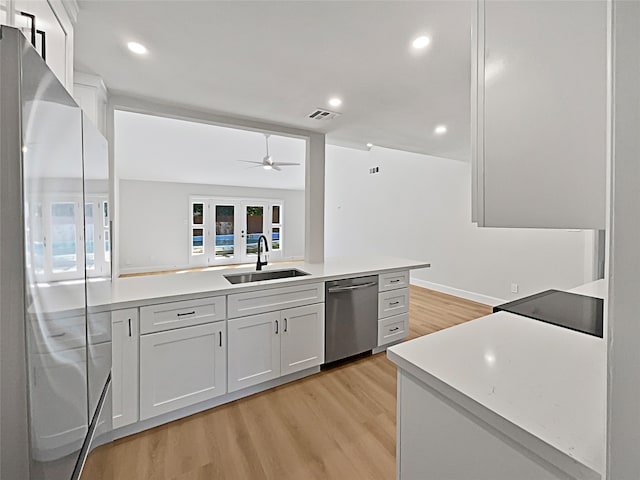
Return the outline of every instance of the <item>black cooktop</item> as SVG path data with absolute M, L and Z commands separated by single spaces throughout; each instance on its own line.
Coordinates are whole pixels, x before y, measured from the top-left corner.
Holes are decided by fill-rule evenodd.
M 577 331 L 602 338 L 603 334 L 603 299 L 556 290 L 548 290 L 540 293 L 494 307 L 493 312 L 506 311 Z

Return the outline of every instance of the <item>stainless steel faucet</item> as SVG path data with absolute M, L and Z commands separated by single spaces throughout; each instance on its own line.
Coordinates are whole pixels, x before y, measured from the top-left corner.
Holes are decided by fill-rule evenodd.
M 265 261 L 263 262 L 262 263 L 260 255 L 261 251 L 261 242 L 264 238 L 264 242 L 265 254 L 269 251 L 267 238 L 265 235 L 261 235 L 258 240 L 257 245 L 257 253 L 258 257 L 257 259 L 256 270 L 258 271 L 262 270 L 262 266 L 266 266 L 268 263 L 266 259 L 266 254 L 265 257 Z

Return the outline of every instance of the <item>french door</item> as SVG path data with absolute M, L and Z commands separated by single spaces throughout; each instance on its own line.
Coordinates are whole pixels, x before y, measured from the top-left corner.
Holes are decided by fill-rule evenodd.
M 278 223 L 283 202 L 272 202 L 264 200 L 246 200 L 215 198 L 191 198 L 192 222 L 191 226 L 190 263 L 198 265 L 235 264 L 253 263 L 257 261 L 258 240 L 262 234 L 267 237 L 270 259 L 280 258 L 282 250 L 281 223 L 273 224 L 275 210 Z

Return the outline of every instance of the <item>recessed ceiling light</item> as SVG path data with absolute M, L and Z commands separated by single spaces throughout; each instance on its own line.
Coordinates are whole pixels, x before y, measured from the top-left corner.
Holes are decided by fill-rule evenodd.
M 412 44 L 413 48 L 420 49 L 427 47 L 430 43 L 430 38 L 426 36 L 421 36 L 417 38 L 412 42 Z
M 334 97 L 329 100 L 329 105 L 336 107 L 340 106 L 342 104 L 342 100 L 340 98 Z
M 434 131 L 435 133 L 440 135 L 446 133 L 447 131 L 447 127 L 444 125 L 438 125 L 435 129 Z
M 147 53 L 148 52 L 147 48 L 143 45 L 139 43 L 135 42 L 129 42 L 128 41 L 127 46 L 130 51 L 139 55 L 143 55 Z
M 372 148 L 373 146 L 373 144 L 371 143 L 367 143 L 366 146 L 368 148 Z

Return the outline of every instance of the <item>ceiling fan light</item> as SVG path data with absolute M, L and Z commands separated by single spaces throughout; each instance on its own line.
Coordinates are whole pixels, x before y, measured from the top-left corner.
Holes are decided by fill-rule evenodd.
M 262 166 L 264 167 L 263 168 L 266 170 L 272 170 L 273 166 L 272 168 L 272 165 L 266 164 Z

